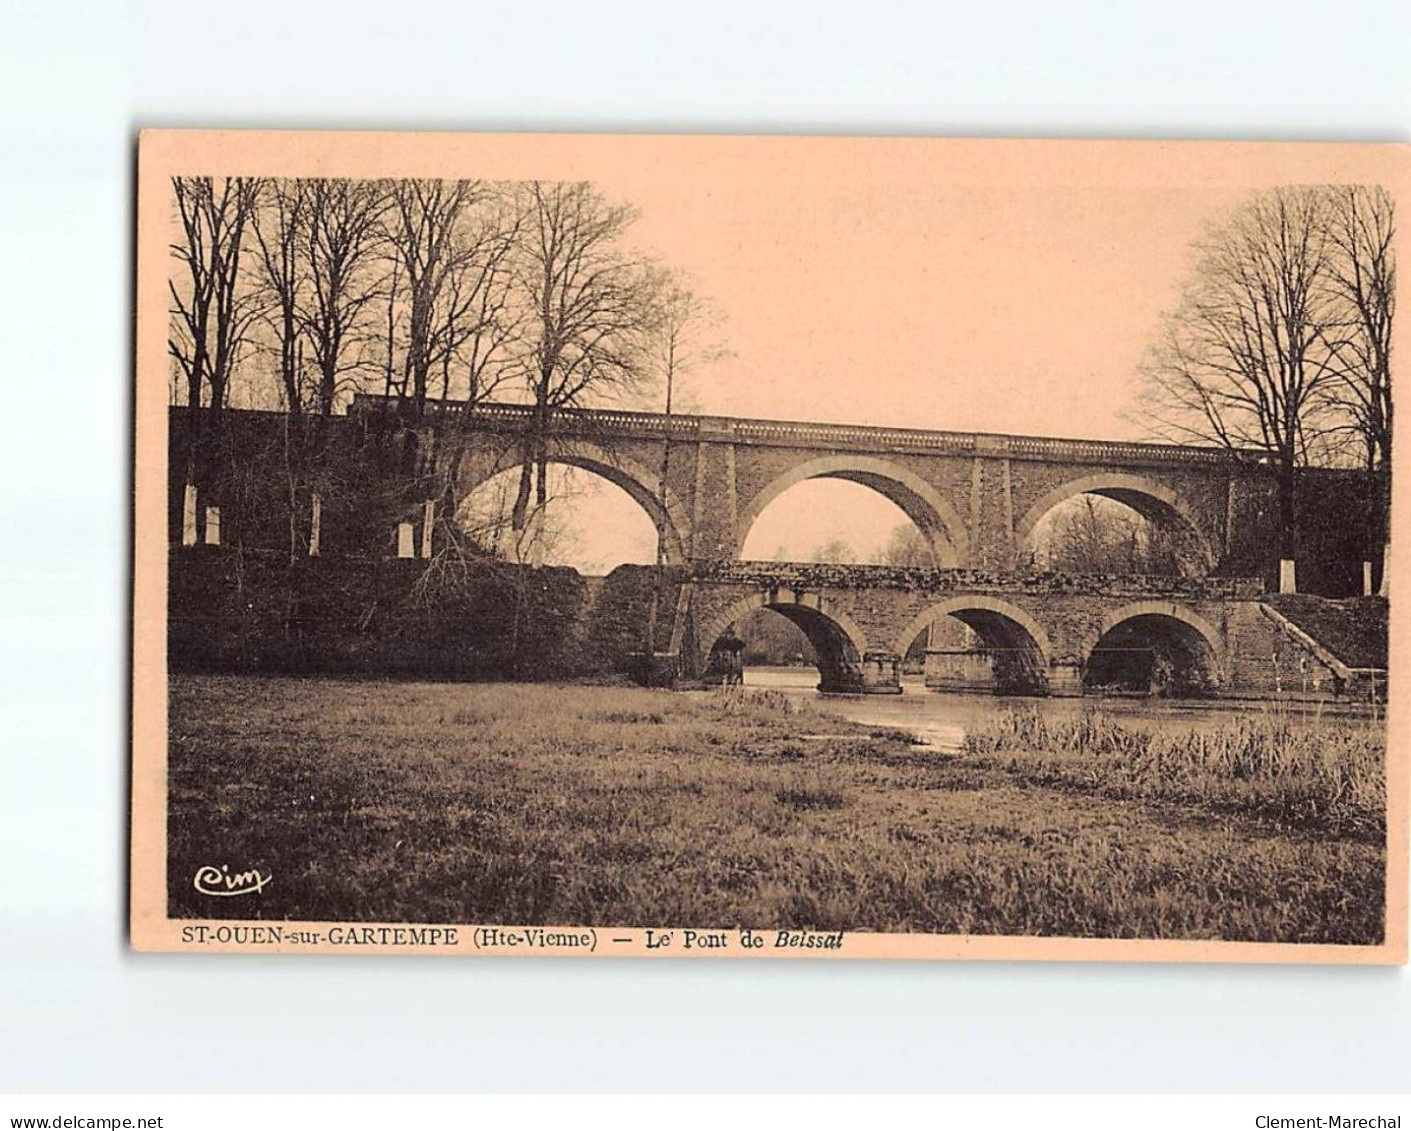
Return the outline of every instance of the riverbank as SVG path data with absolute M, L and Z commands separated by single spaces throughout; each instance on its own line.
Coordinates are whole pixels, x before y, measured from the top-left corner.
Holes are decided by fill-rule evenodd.
M 573 925 L 613 924 L 1367 943 L 1381 938 L 1383 846 L 1367 829 L 1291 826 L 1258 812 L 1237 812 L 1187 796 L 1127 796 L 1084 787 L 1082 773 L 1039 774 L 1006 754 L 920 749 L 903 730 L 853 723 L 789 696 L 754 691 L 683 696 L 629 688 L 347 682 L 274 678 L 175 676 L 171 684 L 169 898 L 173 915 Z M 238 907 L 194 891 L 191 878 L 201 865 L 224 863 L 273 875 L 267 888 Z

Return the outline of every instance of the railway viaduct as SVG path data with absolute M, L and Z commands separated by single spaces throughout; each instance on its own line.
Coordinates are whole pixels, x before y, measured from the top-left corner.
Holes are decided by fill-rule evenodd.
M 688 567 L 662 647 L 689 677 L 706 671 L 713 641 L 756 608 L 767 607 L 797 623 L 813 643 L 824 691 L 898 693 L 902 658 L 923 632 L 928 642 L 927 681 L 932 687 L 987 688 L 1041 694 L 1078 694 L 1124 651 L 1145 652 L 1174 693 L 1262 694 L 1296 673 L 1330 683 L 1351 678 L 1332 658 L 1290 648 L 1289 626 L 1259 600 L 1266 588 L 1257 575 L 1279 570 L 1270 558 L 1273 480 L 1265 466 L 1222 449 L 637 412 L 587 411 L 557 414 L 551 429 L 549 459 L 595 472 L 622 488 L 646 510 L 661 535 L 668 562 Z M 815 478 L 843 479 L 872 488 L 898 506 L 923 533 L 933 560 L 930 570 L 742 562 L 742 551 L 754 520 L 791 486 Z M 1160 529 L 1178 550 L 1180 577 L 1078 576 L 1036 573 L 1032 565 L 1042 521 L 1054 508 L 1081 493 L 1104 496 L 1127 504 Z M 465 492 L 521 461 L 529 409 L 495 404 L 477 411 L 455 475 Z M 376 407 L 368 398 L 354 412 Z
M 555 412 L 547 428 L 547 461 L 583 468 L 619 486 L 643 508 L 658 529 L 675 584 L 662 617 L 657 647 L 689 678 L 706 672 L 715 639 L 755 608 L 768 607 L 796 622 L 814 643 L 823 690 L 896 692 L 901 660 L 923 632 L 930 643 L 927 668 L 931 686 L 986 687 L 1049 694 L 1078 694 L 1122 651 L 1144 651 L 1177 690 L 1259 694 L 1281 679 L 1279 655 L 1297 636 L 1261 598 L 1281 567 L 1273 550 L 1274 478 L 1260 461 L 1212 448 L 639 412 L 582 410 Z M 843 479 L 874 489 L 898 506 L 923 533 L 933 564 L 925 569 L 748 562 L 740 560 L 752 523 L 794 484 L 818 478 Z M 1179 558 L 1179 577 L 1064 575 L 1036 571 L 1035 552 L 1044 517 L 1081 493 L 1103 496 L 1129 505 L 1164 532 Z M 414 442 L 430 444 L 460 498 L 521 462 L 535 423 L 530 406 L 491 403 L 473 410 L 440 405 Z M 427 499 L 410 505 L 394 539 L 399 556 L 430 556 L 441 517 Z M 1346 680 L 1350 673 L 1314 647 L 1288 659 L 1327 681 Z M 381 398 L 359 395 L 341 427 L 350 429 L 386 410 Z
M 1259 524 L 1271 501 L 1272 481 L 1264 467 L 1219 449 L 683 415 L 602 411 L 556 413 L 549 441 L 549 459 L 593 471 L 620 486 L 643 507 L 663 534 L 671 561 L 738 560 L 753 521 L 787 489 L 807 479 L 845 479 L 874 489 L 897 505 L 927 537 L 936 566 L 1016 571 L 1027 567 L 1040 521 L 1054 507 L 1077 494 L 1092 493 L 1125 502 L 1177 539 L 1187 576 L 1229 572 L 1241 523 Z M 520 462 L 520 444 L 532 417 L 526 406 L 491 404 L 474 412 L 474 439 L 461 453 L 460 483 L 467 489 Z M 372 409 L 374 398 L 362 397 L 353 412 Z

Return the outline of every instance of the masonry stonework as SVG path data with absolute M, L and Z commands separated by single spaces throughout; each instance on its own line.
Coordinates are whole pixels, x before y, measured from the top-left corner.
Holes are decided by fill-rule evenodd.
M 1290 633 L 1260 613 L 1260 599 L 1277 567 L 1272 477 L 1260 462 L 1213 449 L 644 413 L 584 411 L 555 413 L 543 445 L 546 459 L 599 474 L 627 492 L 657 525 L 675 582 L 656 642 L 689 677 L 705 670 L 713 640 L 754 608 L 769 607 L 797 623 L 813 641 L 827 690 L 896 691 L 902 658 L 920 635 L 935 635 L 927 670 L 939 687 L 948 680 L 1049 694 L 1076 694 L 1120 652 L 1151 651 L 1181 678 L 1217 693 L 1256 694 L 1284 684 L 1291 669 L 1280 657 Z M 343 556 L 395 557 L 397 528 L 411 523 L 424 559 L 435 556 L 425 485 L 406 480 L 405 499 L 388 489 L 388 468 L 369 464 L 361 437 L 391 429 L 409 453 L 434 454 L 458 502 L 494 476 L 523 466 L 532 412 L 520 405 L 487 405 L 470 414 L 440 409 L 414 430 L 388 420 L 379 398 L 358 397 L 349 415 L 313 425 L 325 431 L 321 470 L 291 503 L 287 482 L 239 473 L 212 480 L 212 466 L 172 459 L 170 539 L 174 547 L 189 541 L 189 496 L 221 509 L 222 545 L 327 560 Z M 740 562 L 752 522 L 791 486 L 812 478 L 839 478 L 875 489 L 903 510 L 930 541 L 937 568 L 926 570 Z M 1032 559 L 1037 525 L 1058 503 L 1085 492 L 1125 502 L 1177 537 L 1187 553 L 1183 577 L 1037 574 Z M 223 413 L 229 450 L 267 469 L 279 466 L 288 419 L 278 413 Z M 1354 523 L 1330 521 L 1340 541 L 1328 541 L 1359 570 L 1366 552 Z M 1299 679 L 1333 683 L 1347 675 L 1299 657 Z M 172 409 L 172 453 L 180 453 L 190 423 L 183 409 Z M 1328 488 L 1328 515 L 1358 514 Z M 378 507 L 359 506 L 359 494 L 376 487 Z M 634 631 L 617 626 L 611 639 L 632 640 Z M 1327 480 L 1341 492 L 1354 481 Z M 317 498 L 318 536 L 311 541 Z M 613 607 L 636 608 L 625 596 Z

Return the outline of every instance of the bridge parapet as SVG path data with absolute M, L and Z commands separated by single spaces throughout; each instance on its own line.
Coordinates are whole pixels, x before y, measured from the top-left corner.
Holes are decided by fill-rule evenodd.
M 1255 453 L 1233 454 L 1226 449 L 1136 442 L 1058 438 L 714 416 L 603 409 L 558 409 L 552 413 L 550 427 L 555 432 L 656 440 L 666 435 L 682 440 L 727 438 L 739 444 L 916 454 L 1007 457 L 1012 459 L 1058 462 L 1137 464 L 1226 465 L 1255 458 Z M 486 403 L 469 410 L 460 402 L 431 402 L 427 412 L 448 419 L 468 419 L 487 430 L 517 432 L 527 429 L 535 418 L 533 405 L 509 403 Z M 352 412 L 375 411 L 393 402 L 380 395 L 356 394 Z
M 1265 584 L 1260 578 L 1042 572 L 1020 573 L 969 568 L 928 569 L 854 564 L 704 561 L 691 564 L 691 580 L 705 584 L 735 584 L 767 589 L 814 591 L 825 589 L 880 589 L 939 594 L 962 593 L 1022 594 L 1036 596 L 1089 596 L 1202 600 L 1256 600 L 1265 593 Z

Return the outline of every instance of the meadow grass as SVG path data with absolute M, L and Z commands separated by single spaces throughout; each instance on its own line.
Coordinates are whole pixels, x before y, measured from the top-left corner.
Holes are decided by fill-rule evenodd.
M 1072 718 L 1052 719 L 1030 705 L 1002 710 L 985 726 L 968 732 L 963 745 L 969 754 L 1002 755 L 1004 768 L 1037 784 L 1089 789 L 1114 798 L 1172 799 L 1262 817 L 1281 827 L 1321 834 L 1360 836 L 1381 842 L 1385 835 L 1385 736 L 1380 726 L 1351 718 L 1339 726 L 1311 726 L 1297 714 L 1277 709 L 1239 716 L 1216 728 L 1192 728 L 1176 720 L 1148 721 L 1134 725 L 1093 710 Z
M 1374 819 L 1375 769 L 1353 772 L 1340 793 L 1330 785 L 1352 753 L 1279 753 L 1248 744 L 1184 746 L 1176 733 L 1145 744 L 1094 716 L 1080 738 L 1002 709 L 963 753 L 950 755 L 916 747 L 904 732 L 855 726 L 776 693 L 741 690 L 694 695 L 616 687 L 384 683 L 175 675 L 171 682 L 169 905 L 174 916 L 481 923 L 846 929 L 870 931 L 1372 943 L 1382 938 L 1383 844 Z M 202 864 L 261 867 L 274 881 L 249 901 L 203 897 L 190 882 Z M 1319 789 L 1289 788 L 1287 804 L 1271 802 L 1288 783 L 1310 781 Z

